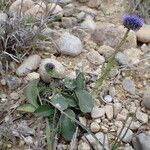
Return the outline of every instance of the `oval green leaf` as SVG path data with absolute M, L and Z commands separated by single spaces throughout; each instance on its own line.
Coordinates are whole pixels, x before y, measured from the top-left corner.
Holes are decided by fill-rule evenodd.
M 92 97 L 87 91 L 83 90 L 79 90 L 75 92 L 76 95 L 78 99 L 79 103 L 80 110 L 85 113 L 91 112 L 94 105 L 94 103 Z
M 28 101 L 28 102 L 37 108 L 38 106 L 37 102 L 38 92 L 37 83 L 38 85 L 39 80 L 33 80 L 26 88 L 25 90 L 25 94 Z
M 56 107 L 59 107 L 59 109 L 64 110 L 68 108 L 68 105 L 67 100 L 63 95 L 58 93 L 59 94 L 54 95 L 54 98 L 53 96 L 51 100 L 52 104 Z
M 61 133 L 62 137 L 67 141 L 71 141 L 72 138 L 74 133 L 75 133 L 76 129 L 76 127 L 75 122 L 74 122 L 68 118 L 64 113 L 61 117 L 61 125 L 60 123 Z M 68 110 L 63 111 L 70 116 L 70 117 L 75 118 L 75 113 L 70 109 L 66 109 Z
M 40 106 L 36 109 L 34 113 L 36 115 L 34 116 L 41 117 L 47 117 L 53 114 L 54 114 L 54 108 L 48 105 L 42 105 Z
M 23 104 L 23 105 L 18 107 L 17 110 L 20 111 L 32 113 L 36 110 L 36 107 L 32 106 L 34 105 L 28 104 Z

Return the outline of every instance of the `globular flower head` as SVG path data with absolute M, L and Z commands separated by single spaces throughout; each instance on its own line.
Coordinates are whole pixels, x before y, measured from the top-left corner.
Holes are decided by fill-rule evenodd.
M 136 31 L 140 29 L 143 25 L 144 24 L 144 20 L 141 18 L 137 16 L 133 15 L 126 15 L 128 16 L 124 16 L 123 19 L 123 25 L 128 29 L 130 29 Z
M 45 65 L 45 69 L 48 71 L 54 69 L 55 67 L 53 63 L 48 63 L 46 64 Z

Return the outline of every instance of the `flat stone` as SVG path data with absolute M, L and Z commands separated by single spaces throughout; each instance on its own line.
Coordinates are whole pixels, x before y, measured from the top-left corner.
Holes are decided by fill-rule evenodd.
M 144 24 L 146 25 L 142 25 L 144 26 L 139 30 L 136 32 L 136 34 L 138 41 L 146 43 L 149 43 L 150 41 L 150 25 Z
M 87 55 L 87 59 L 93 64 L 96 65 L 100 65 L 104 63 L 105 62 L 105 58 L 102 56 L 96 51 L 91 51 L 93 52 L 89 52 Z
M 124 53 L 120 52 L 118 52 L 115 57 L 116 61 L 121 65 L 126 66 L 128 65 L 128 62 L 127 58 Z
M 41 59 L 42 58 L 38 55 L 33 55 L 29 56 L 26 60 L 25 58 L 24 62 L 17 68 L 16 73 L 18 76 L 25 76 L 29 73 L 37 69 L 40 63 Z
M 141 55 L 144 53 L 140 52 L 142 51 L 136 48 L 131 48 L 129 49 L 125 49 L 123 53 L 124 53 L 124 54 L 127 59 L 128 65 L 132 65 L 138 63 L 139 63 Z
M 106 117 L 110 120 L 114 119 L 113 118 L 113 106 L 111 105 L 106 105 L 104 108 L 106 113 Z
M 98 6 L 103 2 L 100 0 L 89 0 L 88 4 L 87 5 L 92 8 L 98 8 Z
M 140 133 L 140 134 L 136 136 L 135 141 L 133 143 L 135 149 L 138 150 L 150 150 L 150 143 L 149 145 L 150 139 L 150 135 L 147 135 L 143 133 Z
M 40 79 L 40 74 L 36 72 L 32 72 L 32 73 L 27 74 L 27 80 L 31 81 L 36 79 Z
M 20 9 L 21 7 L 21 11 L 24 12 L 30 9 L 34 3 L 32 0 L 22 0 L 24 1 L 20 0 L 15 0 L 17 1 L 14 1 L 11 5 L 9 9 L 9 13 L 12 14 L 19 14 L 20 13 Z M 23 5 L 22 3 L 23 1 Z
M 120 40 L 124 35 L 126 31 L 126 29 L 122 26 L 115 26 L 114 24 L 108 23 L 100 23 L 102 24 L 98 24 L 97 27 L 93 33 L 92 36 L 93 41 L 97 43 L 100 46 L 105 45 L 109 46 L 113 48 L 115 48 L 118 43 L 119 40 L 120 42 Z M 137 45 L 136 35 L 135 32 L 131 31 L 130 30 L 129 35 L 126 41 L 122 46 L 120 49 L 121 50 L 127 49 L 133 47 L 134 49 Z
M 144 106 L 150 110 L 150 86 L 148 86 L 145 90 L 143 94 L 143 102 Z
M 109 150 L 108 138 L 107 137 L 104 133 L 100 132 L 96 133 L 95 135 L 101 143 L 103 143 L 106 150 Z M 92 135 L 88 134 L 87 136 L 86 134 L 86 137 L 90 143 L 94 148 L 96 150 L 101 150 L 102 148 L 102 146 L 97 144 L 96 140 L 94 139 Z
M 100 129 L 100 125 L 96 122 L 92 122 L 90 126 L 91 131 L 95 133 L 99 131 Z
M 122 121 L 126 120 L 127 117 L 129 113 L 127 109 L 123 108 L 125 109 L 121 109 L 123 110 L 118 114 L 116 119 Z
M 90 32 L 93 32 L 95 30 L 96 26 L 96 25 L 92 17 L 88 15 L 87 15 L 85 19 L 81 24 L 81 28 L 82 28 Z
M 134 96 L 135 92 L 135 86 L 133 81 L 129 78 L 125 78 L 122 83 L 123 89 L 131 94 L 133 94 Z
M 104 116 L 105 112 L 105 110 L 103 108 L 95 107 L 92 109 L 91 116 L 92 118 L 97 119 L 95 118 L 99 118 L 103 116 Z
M 56 72 L 58 77 L 61 78 L 65 77 L 64 76 L 65 69 L 63 65 L 61 63 L 54 59 L 48 58 L 44 59 L 43 59 L 40 64 L 39 68 L 39 72 L 40 76 L 44 82 L 49 83 L 51 78 L 49 74 L 47 72 L 45 68 L 45 65 L 49 63 L 53 64 L 54 66 L 55 72 Z
M 136 118 L 142 123 L 147 123 L 148 121 L 148 115 L 147 114 L 140 111 L 137 111 L 136 114 Z
M 120 103 L 115 103 L 113 104 L 114 110 L 114 117 L 115 119 L 117 115 L 121 112 L 122 108 L 122 104 Z
M 56 40 L 56 42 L 59 48 L 60 53 L 72 56 L 76 56 L 80 54 L 82 50 L 82 45 L 81 40 L 77 37 L 73 35 L 72 35 L 69 33 L 66 32 L 62 34 L 58 40 Z
M 98 50 L 99 53 L 105 57 L 105 59 L 106 59 L 110 58 L 114 53 L 115 51 L 112 47 L 105 45 L 104 45 L 100 46 L 100 48 Z
M 125 137 L 121 140 L 126 143 L 130 143 L 132 139 L 133 135 L 133 132 L 129 129 L 126 128 L 128 127 L 124 127 L 124 128 L 121 133 L 120 138 L 122 138 L 123 136 Z M 119 129 L 117 132 L 118 136 L 120 132 L 120 131 Z M 126 134 L 125 136 L 124 136 L 125 132 Z M 126 132 L 126 131 L 127 131 L 128 132 Z

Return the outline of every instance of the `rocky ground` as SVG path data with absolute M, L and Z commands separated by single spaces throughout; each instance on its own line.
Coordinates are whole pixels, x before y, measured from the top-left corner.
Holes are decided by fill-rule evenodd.
M 107 63 L 108 58 L 115 52 L 114 48 L 126 31 L 122 24 L 122 16 L 132 11 L 132 2 L 128 0 L 76 0 L 61 0 L 55 8 L 55 0 L 50 0 L 47 5 L 52 15 L 56 18 L 49 23 L 44 22 L 40 33 L 43 38 L 39 40 L 34 48 L 17 49 L 15 54 L 10 51 L 5 51 L 5 55 L 9 56 L 7 61 L 3 61 L 3 52 L 0 48 L 1 53 L 0 64 L 0 147 L 2 144 L 4 136 L 8 137 L 8 149 L 13 150 L 25 150 L 29 149 L 36 150 L 44 150 L 45 144 L 45 124 L 41 118 L 37 119 L 32 114 L 26 114 L 15 111 L 18 106 L 26 101 L 23 91 L 26 86 L 31 80 L 40 78 L 43 82 L 48 83 L 49 79 L 44 67 L 46 63 L 53 63 L 57 71 L 62 78 L 66 76 L 71 78 L 75 78 L 75 70 L 80 69 L 85 75 L 88 82 L 88 90 L 92 92 L 96 78 L 102 74 L 102 65 Z M 121 52 L 116 54 L 116 59 L 118 63 L 112 70 L 110 77 L 106 80 L 98 91 L 98 95 L 94 100 L 94 107 L 91 113 L 91 118 L 81 117 L 78 119 L 93 132 L 100 141 L 105 143 L 105 148 L 109 149 L 109 143 L 113 142 L 123 126 L 124 126 L 123 132 L 125 132 L 128 125 L 134 115 L 134 118 L 119 148 L 121 150 L 150 150 L 149 140 L 150 142 L 150 23 L 146 19 L 146 24 L 137 32 L 131 31 L 125 43 L 121 48 Z M 22 9 L 24 16 L 36 16 L 37 20 L 46 16 L 46 5 L 42 1 L 35 3 L 31 0 L 25 0 Z M 96 143 L 92 136 L 88 134 L 83 134 L 77 138 L 76 149 L 81 150 L 91 150 L 93 149 L 100 150 L 103 148 L 97 147 Z M 4 22 L 13 22 L 14 18 L 20 14 L 20 0 L 12 2 L 7 13 L 0 11 L 0 26 Z M 60 140 L 60 142 L 57 147 L 58 150 L 70 150 L 70 144 Z M 40 25 L 33 25 L 32 32 L 34 33 L 39 32 Z M 5 34 L 2 29 L 1 34 Z

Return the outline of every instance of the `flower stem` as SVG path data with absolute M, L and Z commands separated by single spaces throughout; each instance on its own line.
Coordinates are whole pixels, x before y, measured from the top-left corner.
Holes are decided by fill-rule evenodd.
M 119 42 L 115 48 L 115 51 L 113 55 L 109 58 L 106 68 L 101 76 L 101 77 L 96 80 L 96 84 L 95 88 L 97 89 L 98 87 L 102 85 L 103 82 L 108 76 L 109 75 L 112 68 L 116 63 L 115 56 L 120 50 L 121 46 L 123 45 L 126 40 L 128 36 L 128 34 L 130 30 L 131 29 L 127 29 L 127 30 L 120 42 Z

